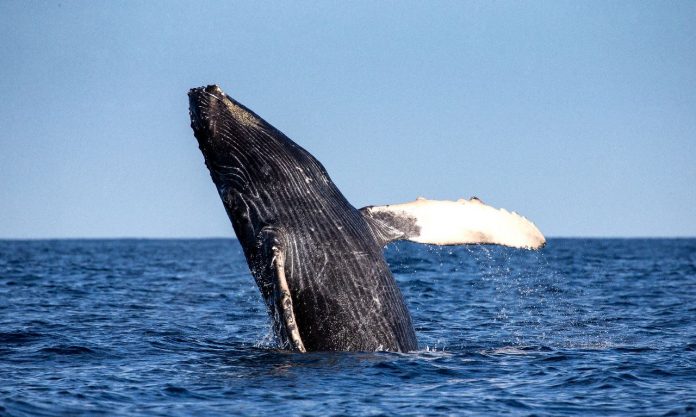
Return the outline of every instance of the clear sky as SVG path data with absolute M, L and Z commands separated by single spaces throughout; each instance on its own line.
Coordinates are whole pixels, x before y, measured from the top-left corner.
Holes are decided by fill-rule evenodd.
M 0 5 L 0 238 L 89 237 L 189 237 L 234 236 L 189 127 L 187 90 L 214 82 L 315 155 L 325 166 L 335 182 L 355 206 L 406 202 L 420 196 L 445 200 L 476 195 L 489 204 L 518 211 L 533 220 L 547 236 L 696 236 L 696 1 L 649 2 L 489 2 L 260 2 L 92 1 L 36 2 L 1 0 Z

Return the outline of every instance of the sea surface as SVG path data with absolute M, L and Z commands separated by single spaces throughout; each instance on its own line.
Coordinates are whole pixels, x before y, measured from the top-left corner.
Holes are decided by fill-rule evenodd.
M 295 354 L 276 349 L 267 316 L 237 240 L 212 240 L 78 240 L 0 241 L 0 416 L 106 415 L 121 416 L 335 415 L 368 416 L 388 415 L 623 416 L 696 415 L 696 239 L 551 239 L 543 251 L 531 252 L 491 246 L 434 247 L 403 242 L 387 246 L 386 255 L 413 317 L 420 349 L 408 354 L 381 352 Z

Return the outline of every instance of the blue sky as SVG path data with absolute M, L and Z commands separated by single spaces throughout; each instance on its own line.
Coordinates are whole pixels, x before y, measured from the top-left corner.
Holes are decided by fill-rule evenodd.
M 201 237 L 234 235 L 189 128 L 186 91 L 192 87 L 215 83 L 309 150 L 325 165 L 334 180 L 354 206 L 406 202 L 418 196 L 443 199 L 477 196 L 492 205 L 518 211 L 533 220 L 547 236 L 696 236 L 696 2 L 320 2 L 316 3 L 202 2 L 44 2 L 0 1 L 0 238 L 93 237 Z

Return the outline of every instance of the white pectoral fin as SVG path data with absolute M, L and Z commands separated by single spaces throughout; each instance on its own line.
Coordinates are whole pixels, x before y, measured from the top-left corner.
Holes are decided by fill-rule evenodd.
M 444 245 L 471 244 L 494 244 L 527 249 L 540 249 L 545 243 L 545 238 L 533 223 L 517 213 L 491 207 L 474 197 L 468 200 L 449 201 L 429 200 L 420 198 L 413 202 L 402 204 L 366 207 L 361 210 L 376 232 L 375 234 L 385 242 L 400 239 L 405 239 L 421 243 Z

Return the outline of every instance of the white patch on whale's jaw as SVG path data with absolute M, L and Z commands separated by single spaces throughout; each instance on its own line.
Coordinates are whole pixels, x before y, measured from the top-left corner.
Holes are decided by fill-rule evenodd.
M 369 207 L 365 208 L 370 216 L 381 217 L 385 214 L 394 218 L 410 221 L 413 226 L 399 238 L 421 243 L 441 245 L 474 244 L 494 244 L 527 249 L 539 249 L 545 245 L 545 237 L 532 222 L 516 213 L 486 205 L 477 198 L 474 197 L 468 200 L 449 201 L 431 200 L 420 198 L 413 202 L 401 204 Z

